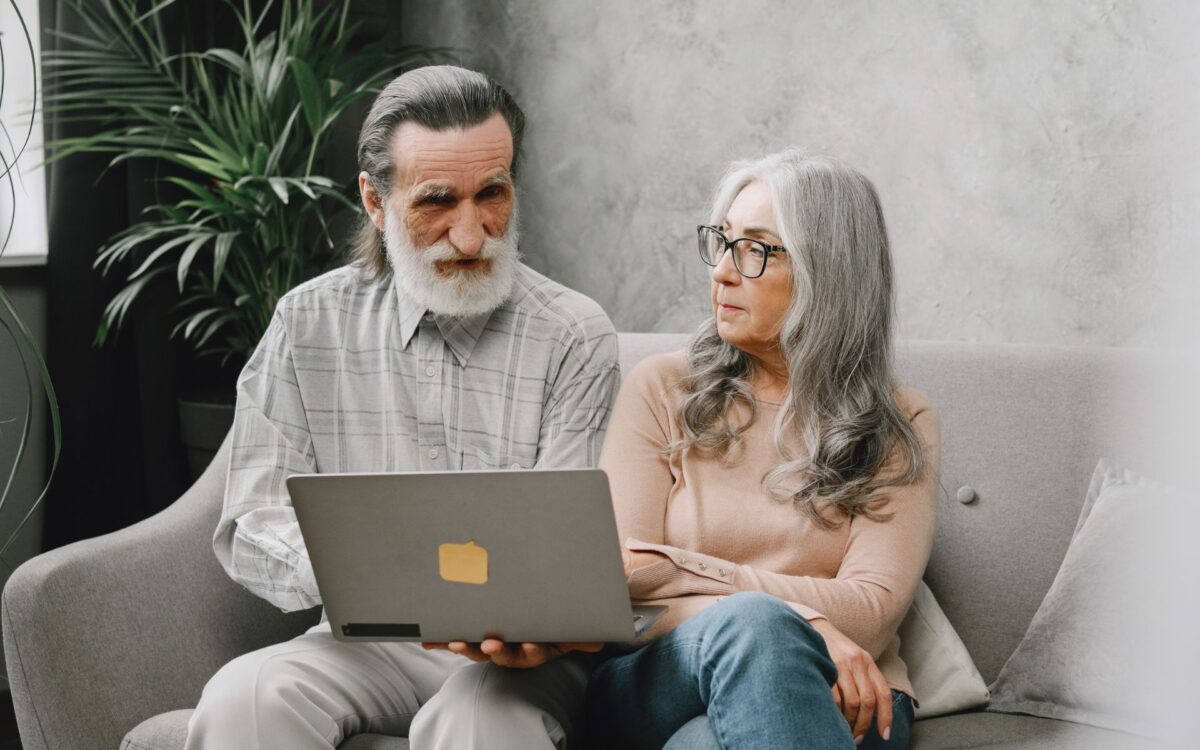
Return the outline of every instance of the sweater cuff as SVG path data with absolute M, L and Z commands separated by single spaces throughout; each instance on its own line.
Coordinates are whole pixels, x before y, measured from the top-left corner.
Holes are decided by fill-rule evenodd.
M 700 554 L 667 545 L 653 544 L 629 537 L 626 541 L 626 548 L 632 551 L 653 552 L 665 555 L 664 563 L 670 563 L 675 571 L 669 571 L 659 563 L 646 567 L 648 571 L 646 575 L 650 575 L 649 569 L 654 569 L 654 576 L 665 575 L 688 582 L 683 584 L 682 593 L 722 595 L 734 593 L 733 579 L 735 566 L 728 561 L 712 556 Z
M 825 615 L 811 608 L 801 604 L 789 601 L 785 603 L 797 613 L 808 621 L 819 619 L 828 619 Z

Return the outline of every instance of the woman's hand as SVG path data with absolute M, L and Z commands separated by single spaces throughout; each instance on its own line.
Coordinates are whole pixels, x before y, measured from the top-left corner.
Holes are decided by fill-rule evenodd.
M 494 639 L 486 639 L 480 643 L 471 643 L 460 641 L 444 643 L 422 643 L 423 647 L 428 650 L 447 650 L 466 657 L 474 661 L 491 661 L 497 665 L 512 668 L 533 668 L 573 651 L 582 651 L 592 653 L 600 651 L 603 647 L 603 643 L 507 643 Z
M 891 690 L 871 655 L 843 634 L 825 618 L 810 620 L 810 625 L 820 633 L 824 639 L 831 658 L 837 667 L 838 675 L 837 682 L 832 689 L 834 701 L 849 723 L 856 744 L 860 743 L 870 727 L 872 716 L 876 716 L 877 731 L 885 741 L 889 740 L 892 720 L 892 699 Z

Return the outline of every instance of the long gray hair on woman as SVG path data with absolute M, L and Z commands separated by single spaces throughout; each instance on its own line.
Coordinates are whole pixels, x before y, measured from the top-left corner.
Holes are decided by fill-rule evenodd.
M 779 344 L 789 375 L 789 392 L 774 426 L 774 442 L 784 460 L 763 477 L 763 485 L 776 500 L 793 503 L 820 525 L 830 529 L 859 514 L 878 521 L 891 517 L 879 508 L 883 488 L 912 483 L 923 474 L 926 464 L 922 446 L 905 413 L 896 402 L 892 362 L 894 301 L 892 261 L 881 206 L 874 186 L 865 176 L 837 159 L 789 149 L 757 160 L 733 163 L 719 184 L 710 217 L 711 224 L 721 225 L 734 199 L 745 186 L 759 180 L 767 185 L 793 277 L 793 298 L 781 326 Z M 750 382 L 755 362 L 746 354 L 720 338 L 715 318 L 708 318 L 695 333 L 688 347 L 689 366 L 679 417 L 685 437 L 670 450 L 692 447 L 713 451 L 723 459 L 728 458 L 757 414 Z M 733 418 L 738 403 L 749 411 L 743 420 Z M 794 450 L 798 437 L 804 455 Z

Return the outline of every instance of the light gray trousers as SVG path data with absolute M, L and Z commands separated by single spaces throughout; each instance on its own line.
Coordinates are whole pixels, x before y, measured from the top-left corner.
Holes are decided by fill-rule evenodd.
M 488 663 L 476 663 L 446 651 L 425 651 L 419 643 L 343 643 L 335 640 L 324 622 L 297 638 L 243 655 L 228 663 L 209 680 L 189 724 L 186 750 L 281 750 L 334 749 L 351 734 L 370 733 L 409 737 L 411 750 L 533 750 L 566 749 L 568 737 L 577 746 L 583 729 L 583 701 L 591 660 L 582 655 L 559 658 L 537 669 L 508 669 Z

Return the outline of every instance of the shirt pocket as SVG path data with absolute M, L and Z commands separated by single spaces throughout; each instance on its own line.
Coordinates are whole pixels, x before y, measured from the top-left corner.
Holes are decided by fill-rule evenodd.
M 467 470 L 493 471 L 498 470 L 516 470 L 532 468 L 535 462 L 532 458 L 502 454 L 498 455 L 484 451 L 474 446 L 467 445 L 462 448 L 460 469 Z

